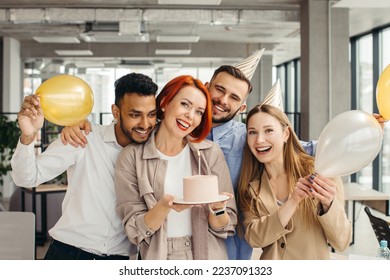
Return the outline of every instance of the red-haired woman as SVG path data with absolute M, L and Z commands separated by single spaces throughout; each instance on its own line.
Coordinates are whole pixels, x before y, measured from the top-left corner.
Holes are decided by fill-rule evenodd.
M 127 235 L 131 242 L 139 246 L 140 258 L 148 259 L 228 259 L 224 240 L 227 236 L 235 234 L 235 226 L 237 222 L 235 201 L 233 197 L 233 190 L 228 168 L 221 149 L 214 143 L 205 139 L 211 128 L 211 102 L 209 92 L 201 81 L 190 76 L 179 76 L 167 83 L 157 98 L 157 117 L 161 121 L 145 144 L 132 144 L 123 149 L 117 161 L 115 178 L 117 198 L 117 211 L 122 219 Z M 213 174 L 218 177 L 219 192 L 231 196 L 228 201 L 205 204 L 194 206 L 174 203 L 175 197 L 182 197 L 183 177 L 198 174 L 198 150 L 201 156 L 201 175 Z

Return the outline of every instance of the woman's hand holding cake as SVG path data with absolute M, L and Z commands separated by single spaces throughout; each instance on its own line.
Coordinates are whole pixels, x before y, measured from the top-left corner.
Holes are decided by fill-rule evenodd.
M 152 209 L 149 210 L 145 215 L 145 222 L 148 226 L 151 229 L 155 231 L 159 229 L 164 222 L 164 221 L 171 210 L 172 209 L 173 209 L 178 212 L 180 212 L 184 210 L 192 207 L 192 205 L 184 205 L 174 204 L 173 201 L 175 197 L 169 194 L 164 194 L 161 198 Z

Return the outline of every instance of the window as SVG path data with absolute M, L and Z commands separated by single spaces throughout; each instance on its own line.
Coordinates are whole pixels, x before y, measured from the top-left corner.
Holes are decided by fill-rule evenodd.
M 358 88 L 357 97 L 357 109 L 367 112 L 371 114 L 373 113 L 373 39 L 371 34 L 365 36 L 360 38 L 357 42 L 357 84 L 358 82 L 357 90 Z M 367 166 L 357 173 L 357 182 L 365 185 L 372 186 L 372 163 Z
M 386 51 L 390 48 L 390 28 L 374 30 L 372 33 L 357 37 L 351 39 L 351 44 L 352 86 L 353 92 L 352 109 L 356 109 L 365 111 L 369 113 L 378 112 L 376 104 L 376 86 L 381 73 L 390 63 L 390 53 Z M 377 189 L 386 193 L 390 193 L 390 128 L 389 124 L 385 124 L 384 131 L 384 138 L 381 151 L 378 157 L 370 164 L 357 173 L 352 176 L 352 180 Z
M 300 136 L 300 62 L 298 58 L 280 65 L 276 66 L 276 76 L 280 81 L 284 103 L 285 111 L 298 137 Z M 274 82 L 277 82 L 275 77 Z
M 385 193 L 390 193 L 390 128 L 389 124 L 386 124 L 384 130 L 384 138 L 382 146 L 382 155 L 381 159 L 382 175 L 381 180 L 382 178 L 382 191 L 387 192 Z M 390 28 L 388 28 L 382 31 L 382 42 L 381 53 L 382 61 L 380 62 L 381 66 L 380 67 L 382 72 L 390 63 L 390 54 L 388 51 L 390 48 Z

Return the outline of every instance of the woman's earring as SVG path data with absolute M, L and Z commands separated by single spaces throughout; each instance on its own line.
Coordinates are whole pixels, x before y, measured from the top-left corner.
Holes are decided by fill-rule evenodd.
M 116 125 L 118 121 L 116 120 L 118 119 L 114 119 L 113 123 Z
M 161 111 L 164 112 L 165 112 L 165 108 L 161 108 Z

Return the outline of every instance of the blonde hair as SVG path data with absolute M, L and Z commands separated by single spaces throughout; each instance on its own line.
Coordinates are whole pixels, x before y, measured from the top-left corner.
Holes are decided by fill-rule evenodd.
M 265 104 L 263 105 L 258 105 L 251 109 L 247 116 L 247 124 L 251 117 L 258 113 L 262 112 L 271 115 L 279 121 L 283 129 L 288 128 L 290 131 L 290 135 L 285 145 L 283 159 L 284 157 L 284 168 L 287 174 L 288 179 L 289 193 L 293 192 L 296 183 L 298 179 L 314 172 L 314 158 L 306 153 L 302 147 L 300 142 L 295 132 L 291 129 L 291 125 L 287 116 L 279 109 L 270 105 Z M 244 148 L 243 160 L 238 189 L 238 199 L 240 207 L 244 211 L 250 211 L 256 215 L 258 215 L 253 206 L 253 197 L 251 197 L 249 190 L 249 183 L 258 179 L 261 184 L 261 176 L 264 171 L 264 164 L 258 161 L 256 157 L 252 153 L 247 142 Z M 310 224 L 316 219 L 317 203 L 311 199 L 307 198 L 302 201 L 298 207 L 298 211 L 301 215 L 303 220 L 306 225 Z

